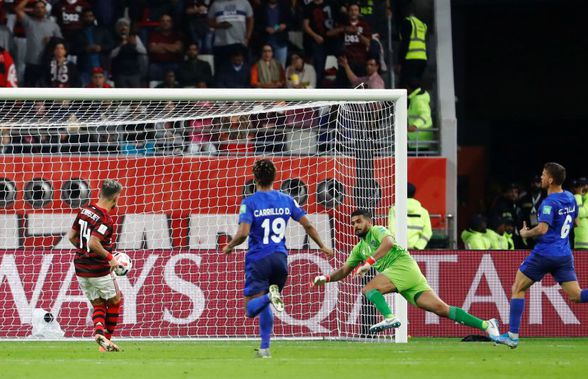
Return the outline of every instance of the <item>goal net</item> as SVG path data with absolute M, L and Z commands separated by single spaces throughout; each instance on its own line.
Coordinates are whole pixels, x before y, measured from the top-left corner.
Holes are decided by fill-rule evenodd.
M 0 338 L 23 338 L 35 334 L 35 317 L 59 323 L 65 337 L 89 337 L 92 333 L 90 304 L 79 289 L 72 263 L 74 251 L 66 236 L 80 207 L 96 200 L 101 182 L 108 178 L 122 182 L 123 191 L 117 208 L 112 212 L 115 223 L 115 250 L 127 252 L 135 264 L 128 276 L 116 278 L 125 301 L 116 336 L 150 338 L 244 338 L 257 336 L 257 324 L 244 316 L 242 297 L 246 243 L 228 257 L 220 250 L 236 230 L 240 202 L 255 191 L 251 165 L 261 157 L 271 158 L 278 170 L 275 189 L 290 194 L 302 205 L 323 240 L 337 252 L 334 258 L 325 258 L 296 222 L 291 221 L 286 231 L 290 276 L 283 293 L 287 309 L 276 317 L 274 336 L 292 338 L 365 338 L 368 326 L 378 320 L 375 309 L 361 297 L 362 280 L 351 277 L 315 290 L 308 287 L 313 277 L 341 266 L 357 241 L 349 222 L 352 210 L 365 207 L 375 215 L 375 222 L 386 226 L 389 207 L 396 203 L 398 222 L 397 239 L 402 245 L 405 239 L 406 157 L 406 96 L 404 91 L 382 90 L 275 90 L 75 90 L 13 89 L 0 91 L 0 293 L 2 326 Z M 403 327 L 383 336 L 406 342 L 406 303 L 398 296 L 389 295 L 388 301 L 403 321 Z

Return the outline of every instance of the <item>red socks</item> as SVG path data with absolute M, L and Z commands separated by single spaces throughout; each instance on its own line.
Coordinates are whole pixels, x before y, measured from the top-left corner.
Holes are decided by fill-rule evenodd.
M 106 312 L 105 337 L 110 340 L 115 329 L 118 321 L 119 315 L 119 311 L 122 304 L 122 301 L 117 304 L 113 305 L 107 305 Z
M 97 334 L 104 335 L 105 324 L 106 314 L 106 307 L 103 305 L 95 305 L 92 317 L 95 331 L 94 334 Z

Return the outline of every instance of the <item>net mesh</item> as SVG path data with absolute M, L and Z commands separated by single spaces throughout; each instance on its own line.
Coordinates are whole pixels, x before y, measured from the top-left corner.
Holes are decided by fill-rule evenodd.
M 274 188 L 292 195 L 305 209 L 326 245 L 336 249 L 335 259 L 324 258 L 299 224 L 290 221 L 285 239 L 289 250 L 290 280 L 284 291 L 286 310 L 277 316 L 274 334 L 279 337 L 361 337 L 375 320 L 375 312 L 361 297 L 361 281 L 352 278 L 317 289 L 308 289 L 312 277 L 339 267 L 357 241 L 349 224 L 349 213 L 359 206 L 373 211 L 377 222 L 385 225 L 387 210 L 394 202 L 394 102 L 290 101 L 36 101 L 6 100 L 0 104 L 2 142 L 0 160 L 0 293 L 2 326 L 0 337 L 17 338 L 32 335 L 36 316 L 50 312 L 68 337 L 86 337 L 92 335 L 90 305 L 78 287 L 72 263 L 74 251 L 66 236 L 80 207 L 96 200 L 101 181 L 107 178 L 119 180 L 124 188 L 118 206 L 114 212 L 116 250 L 128 253 L 135 266 L 128 276 L 116 279 L 125 299 L 117 335 L 125 337 L 255 337 L 258 331 L 255 322 L 244 317 L 242 294 L 246 243 L 231 256 L 224 256 L 220 250 L 237 228 L 237 216 L 242 199 L 255 191 L 251 167 L 261 157 L 271 157 L 279 170 Z

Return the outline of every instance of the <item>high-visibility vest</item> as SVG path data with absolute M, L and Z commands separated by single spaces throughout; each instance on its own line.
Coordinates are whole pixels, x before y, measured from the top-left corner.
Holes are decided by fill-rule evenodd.
M 421 204 L 418 200 L 411 198 L 407 198 L 407 245 L 409 249 L 424 249 L 432 236 L 432 230 L 430 217 L 428 212 Z M 389 211 L 388 229 L 395 237 L 396 233 L 395 208 L 393 205 Z
M 428 92 L 417 88 L 410 94 L 408 96 L 409 101 L 407 113 L 408 119 L 408 125 L 414 125 L 419 131 L 412 132 L 408 132 L 407 138 L 408 140 L 408 148 L 413 149 L 427 150 L 432 146 L 429 142 L 434 141 L 434 134 L 432 130 L 432 120 L 430 104 L 430 96 Z
M 424 23 L 414 16 L 410 16 L 405 19 L 410 21 L 412 27 L 411 30 L 410 40 L 407 53 L 405 59 L 408 60 L 427 60 L 426 45 L 426 37 L 427 27 L 425 23 Z
M 575 197 L 578 208 L 578 212 L 577 225 L 574 229 L 574 249 L 588 249 L 588 194 L 581 195 L 576 193 Z

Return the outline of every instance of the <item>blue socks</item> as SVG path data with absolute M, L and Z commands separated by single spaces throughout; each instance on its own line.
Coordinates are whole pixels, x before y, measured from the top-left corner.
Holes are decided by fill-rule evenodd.
M 273 314 L 270 306 L 266 306 L 259 314 L 259 324 L 260 330 L 261 342 L 260 349 L 266 349 L 270 347 L 270 337 L 272 332 L 273 326 Z
M 581 301 L 579 302 L 583 303 L 588 302 L 588 289 L 583 289 L 581 292 L 580 297 Z
M 269 296 L 267 294 L 260 297 L 250 300 L 247 304 L 247 317 L 252 318 L 256 317 L 270 302 Z
M 510 303 L 510 312 L 509 331 L 512 333 L 518 334 L 522 317 L 522 314 L 524 310 L 525 302 L 525 298 L 521 299 L 513 298 Z

